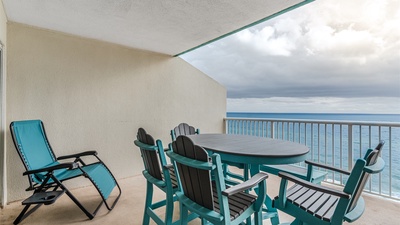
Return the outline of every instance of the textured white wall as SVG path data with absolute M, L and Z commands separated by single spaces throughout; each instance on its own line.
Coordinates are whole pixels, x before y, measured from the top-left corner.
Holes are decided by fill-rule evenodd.
M 3 64 L 0 68 L 3 76 L 0 76 L 0 113 L 0 206 L 4 205 L 6 200 L 5 197 L 6 194 L 4 186 L 5 182 L 2 180 L 6 178 L 5 173 L 5 150 L 4 145 L 5 125 L 3 120 L 4 118 L 3 112 L 4 108 L 4 84 L 5 68 L 4 70 L 6 55 L 6 50 L 5 52 L 6 46 L 7 20 L 3 6 L 0 1 L 0 41 L 3 45 Z
M 51 144 L 56 154 L 61 155 L 87 150 L 95 149 L 117 178 L 121 178 L 140 174 L 143 167 L 138 149 L 133 143 L 138 128 L 143 127 L 156 138 L 161 139 L 166 147 L 170 140 L 169 131 L 180 122 L 186 122 L 200 128 L 202 132 L 223 132 L 223 118 L 226 112 L 226 89 L 219 84 L 181 59 L 127 48 L 121 46 L 85 39 L 50 31 L 38 29 L 11 22 L 8 26 L 7 95 L 7 124 L 14 120 L 37 119 L 43 120 Z M 24 190 L 28 185 L 26 177 L 22 177 L 23 167 L 14 147 L 8 130 L 7 137 L 8 201 L 20 199 L 26 196 Z

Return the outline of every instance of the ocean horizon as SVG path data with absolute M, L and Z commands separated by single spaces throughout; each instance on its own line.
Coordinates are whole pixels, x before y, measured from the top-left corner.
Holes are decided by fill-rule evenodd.
M 227 117 L 232 118 L 263 118 L 286 119 L 298 119 L 321 120 L 328 120 L 351 121 L 355 121 L 384 122 L 400 122 L 400 114 L 385 114 L 363 113 L 285 113 L 277 113 L 255 112 L 227 112 Z

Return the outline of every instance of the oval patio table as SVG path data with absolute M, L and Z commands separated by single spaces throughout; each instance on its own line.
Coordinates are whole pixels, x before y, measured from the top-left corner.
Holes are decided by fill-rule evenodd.
M 197 145 L 201 146 L 211 153 L 218 153 L 223 161 L 235 163 L 240 163 L 249 165 L 251 175 L 258 173 L 262 164 L 274 165 L 281 164 L 289 164 L 301 162 L 305 160 L 310 148 L 302 144 L 289 141 L 246 135 L 222 134 L 198 134 L 196 135 L 188 135 L 189 138 Z M 276 209 L 272 207 L 272 199 L 267 195 L 265 203 L 267 209 L 267 213 L 264 219 L 271 218 L 272 225 L 279 224 L 279 218 Z

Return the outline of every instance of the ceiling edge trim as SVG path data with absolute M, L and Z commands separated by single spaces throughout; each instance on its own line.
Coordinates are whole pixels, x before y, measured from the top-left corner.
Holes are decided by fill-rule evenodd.
M 312 2 L 316 0 L 304 0 L 304 1 L 292 6 L 285 9 L 269 16 L 254 22 L 250 24 L 235 30 L 223 35 L 211 40 L 192 48 L 182 52 L 175 55 L 173 55 L 173 57 L 177 57 L 184 54 L 192 51 L 198 48 L 202 47 L 211 43 L 219 40 L 238 32 L 266 21 L 283 14 L 295 9 Z

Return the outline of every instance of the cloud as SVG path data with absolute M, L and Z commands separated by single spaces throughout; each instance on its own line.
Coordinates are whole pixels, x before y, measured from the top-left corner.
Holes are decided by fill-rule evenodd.
M 228 98 L 235 99 L 309 98 L 327 98 L 331 99 L 354 98 L 400 98 L 400 25 L 400 2 L 396 0 L 366 1 L 325 0 L 314 2 L 253 27 L 193 51 L 181 57 L 207 74 L 226 87 L 228 91 Z

